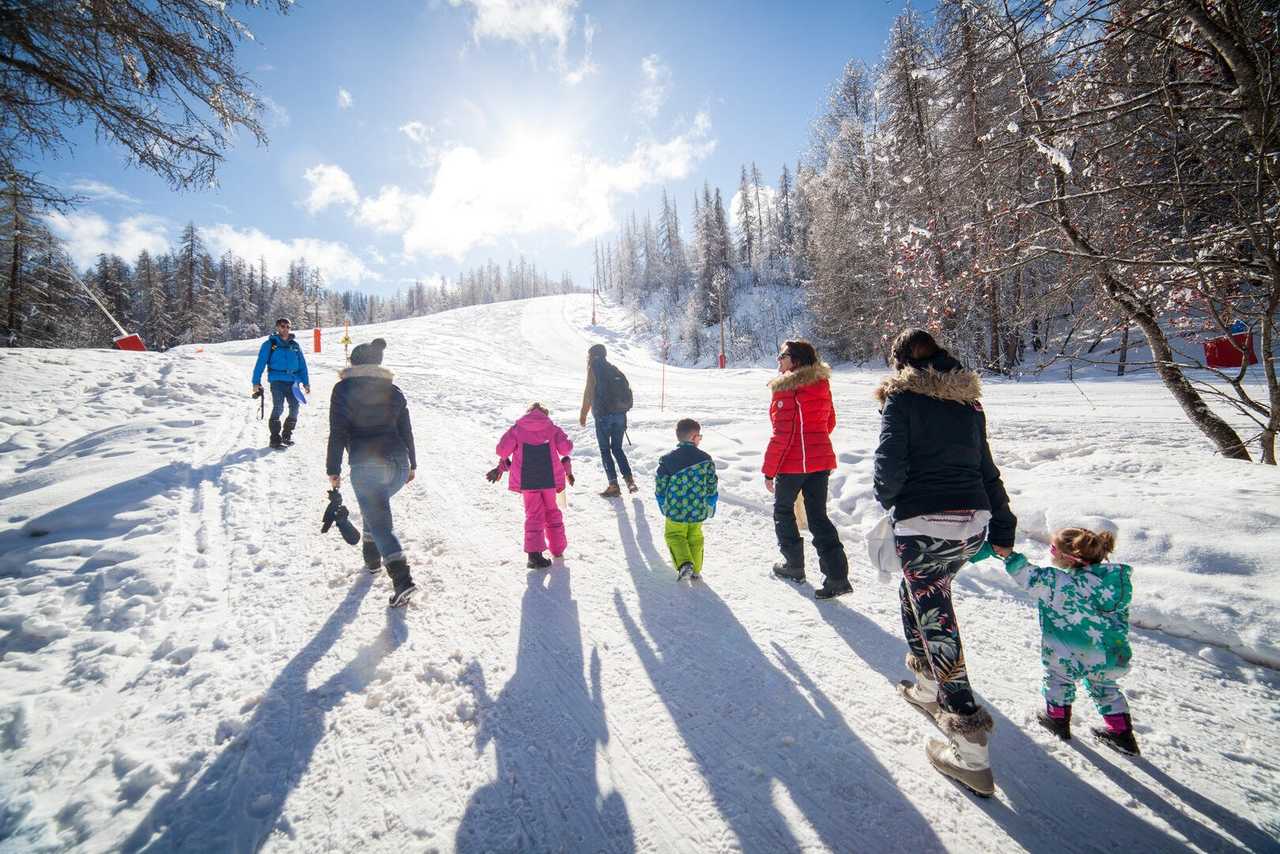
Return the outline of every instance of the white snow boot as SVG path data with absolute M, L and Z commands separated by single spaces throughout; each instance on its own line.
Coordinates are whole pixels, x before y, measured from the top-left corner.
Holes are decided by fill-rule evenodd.
M 898 683 L 899 694 L 911 705 L 926 715 L 936 723 L 941 708 L 938 702 L 939 683 L 935 680 L 927 661 L 908 653 L 905 664 L 915 674 L 915 681 L 903 680 Z
M 940 773 L 958 782 L 979 796 L 989 797 L 996 791 L 989 761 L 988 743 L 994 723 L 987 709 L 980 707 L 972 715 L 963 715 L 940 711 L 937 718 L 938 724 L 948 741 L 929 740 L 926 749 L 929 760 Z

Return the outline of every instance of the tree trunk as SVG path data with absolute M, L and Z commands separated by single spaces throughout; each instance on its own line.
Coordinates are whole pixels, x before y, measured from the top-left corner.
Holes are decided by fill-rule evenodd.
M 13 247 L 9 285 L 7 327 L 11 341 L 16 340 L 17 328 L 17 312 L 19 304 L 20 286 L 21 225 L 15 199 L 13 242 Z
M 1117 376 L 1121 377 L 1125 376 L 1129 343 L 1130 326 L 1126 324 L 1123 329 L 1121 341 L 1117 372 Z

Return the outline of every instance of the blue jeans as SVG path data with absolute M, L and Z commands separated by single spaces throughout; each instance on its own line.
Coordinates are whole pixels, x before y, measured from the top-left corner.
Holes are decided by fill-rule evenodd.
M 393 531 L 393 522 L 389 499 L 404 486 L 409 472 L 408 457 L 401 455 L 379 460 L 371 460 L 351 465 L 350 480 L 361 513 L 363 534 L 367 538 L 372 538 L 385 562 L 402 558 L 402 546 Z
M 618 476 L 614 461 L 616 457 L 617 466 L 624 478 L 631 478 L 632 472 L 623 449 L 623 438 L 627 428 L 626 412 L 609 414 L 595 417 L 595 428 L 603 465 L 609 483 L 616 483 Z
M 278 421 L 287 400 L 289 411 L 289 417 L 296 420 L 299 408 L 299 402 L 293 392 L 293 381 L 270 381 L 269 385 L 272 399 L 272 407 L 269 418 Z

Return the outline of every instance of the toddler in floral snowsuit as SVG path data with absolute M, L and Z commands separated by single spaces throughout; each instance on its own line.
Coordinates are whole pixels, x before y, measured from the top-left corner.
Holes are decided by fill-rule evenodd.
M 1116 545 L 1113 533 L 1069 527 L 1053 533 L 1050 548 L 1053 566 L 1041 567 L 1030 563 L 1022 554 L 1013 551 L 1004 560 L 1006 571 L 1037 598 L 1042 637 L 1043 691 L 1047 707 L 1036 715 L 1040 724 L 1063 740 L 1070 739 L 1071 706 L 1076 692 L 1076 682 L 1081 679 L 1107 726 L 1093 729 L 1094 736 L 1109 747 L 1134 756 L 1140 751 L 1133 733 L 1128 704 L 1116 680 L 1128 671 L 1131 652 L 1129 641 L 1129 609 L 1132 593 L 1130 566 L 1105 561 Z

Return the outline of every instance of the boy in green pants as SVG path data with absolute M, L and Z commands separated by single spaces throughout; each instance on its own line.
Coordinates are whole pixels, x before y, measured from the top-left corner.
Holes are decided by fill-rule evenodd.
M 692 419 L 681 419 L 676 426 L 678 447 L 660 459 L 656 480 L 656 498 L 665 519 L 665 538 L 678 574 L 677 580 L 699 579 L 703 563 L 703 547 L 702 522 L 714 515 L 718 498 L 718 480 L 714 463 L 709 455 L 697 448 L 701 440 L 700 424 Z

